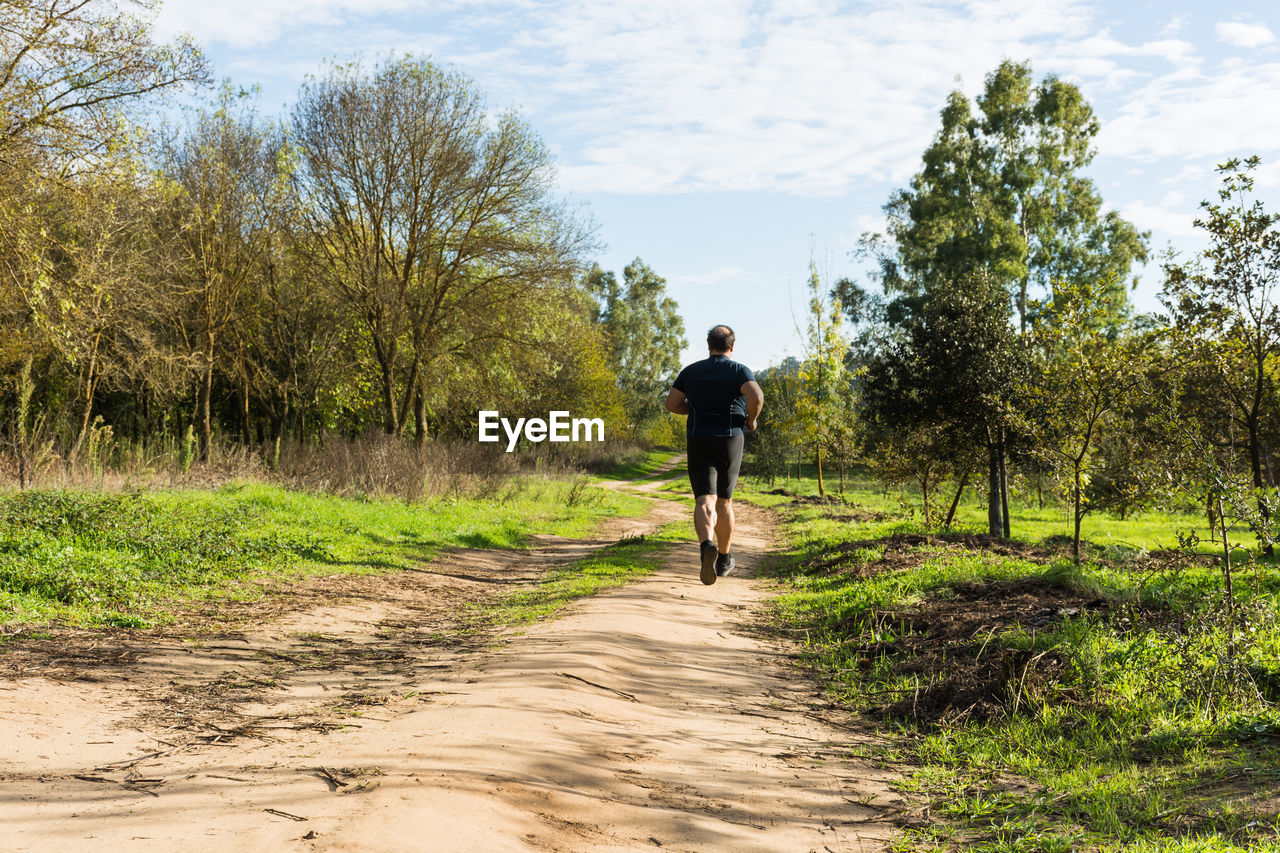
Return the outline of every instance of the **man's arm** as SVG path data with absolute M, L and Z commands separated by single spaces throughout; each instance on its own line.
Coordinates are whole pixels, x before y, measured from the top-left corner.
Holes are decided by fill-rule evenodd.
M 664 405 L 667 410 L 673 413 L 683 415 L 687 415 L 690 411 L 689 405 L 685 393 L 675 388 L 671 388 Z
M 746 427 L 748 431 L 755 431 L 757 427 L 757 419 L 764 406 L 764 396 L 762 390 L 757 382 L 753 380 L 743 384 L 740 389 L 746 400 Z

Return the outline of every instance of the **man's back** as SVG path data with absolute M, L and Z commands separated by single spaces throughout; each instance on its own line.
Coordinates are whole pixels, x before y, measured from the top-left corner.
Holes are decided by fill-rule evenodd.
M 687 428 L 690 435 L 720 436 L 742 435 L 746 417 L 746 400 L 741 391 L 742 385 L 755 379 L 750 369 L 722 354 L 714 354 L 707 358 L 685 366 L 672 386 L 684 394 L 691 410 Z

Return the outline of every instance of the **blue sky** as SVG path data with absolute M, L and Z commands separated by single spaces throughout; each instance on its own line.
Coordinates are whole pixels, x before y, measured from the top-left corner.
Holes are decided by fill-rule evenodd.
M 562 192 L 586 206 L 607 246 L 598 258 L 616 272 L 638 255 L 663 276 L 680 304 L 695 356 L 706 327 L 724 321 L 738 330 L 738 357 L 757 370 L 789 354 L 800 355 L 807 268 L 812 253 L 828 278 L 861 274 L 850 254 L 860 233 L 880 228 L 884 200 L 914 174 L 950 89 L 976 94 L 984 76 L 1004 58 L 1030 61 L 1038 77 L 1052 72 L 1081 86 L 1102 121 L 1092 173 L 1107 204 L 1152 233 L 1153 248 L 1193 252 L 1203 244 L 1191 225 L 1199 201 L 1215 192 L 1214 164 L 1232 156 L 1259 153 L 1264 163 L 1257 185 L 1264 201 L 1280 197 L 1280 6 L 1270 2 L 1156 2 L 872 0 L 852 3 L 809 0 L 508 0 L 166 0 L 156 24 L 162 34 L 189 32 L 203 45 L 218 74 L 242 86 L 261 85 L 263 112 L 284 112 L 305 76 L 326 61 L 412 52 L 465 71 L 487 92 L 492 109 L 518 108 L 558 156 Z M 1154 264 L 1145 269 L 1133 298 L 1139 310 L 1155 309 L 1160 275 Z

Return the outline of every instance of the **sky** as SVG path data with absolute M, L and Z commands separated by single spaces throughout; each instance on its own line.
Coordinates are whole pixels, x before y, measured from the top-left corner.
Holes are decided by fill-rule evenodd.
M 155 23 L 161 37 L 189 33 L 203 46 L 217 77 L 260 88 L 262 113 L 285 115 L 306 75 L 321 72 L 326 60 L 375 62 L 409 52 L 464 72 L 485 92 L 491 111 L 518 110 L 556 155 L 560 192 L 596 222 L 600 265 L 617 272 L 638 256 L 662 276 L 681 309 L 690 343 L 684 361 L 703 356 L 705 329 L 726 322 L 738 332 L 736 357 L 756 370 L 802 351 L 809 260 L 829 282 L 846 275 L 866 283 L 864 264 L 852 255 L 861 234 L 882 229 L 884 202 L 917 171 L 949 91 L 977 95 L 987 74 L 1004 59 L 1029 62 L 1038 78 L 1051 73 L 1080 86 L 1102 125 L 1090 173 L 1106 205 L 1151 234 L 1152 250 L 1194 254 L 1206 245 L 1193 225 L 1199 202 L 1217 191 L 1216 164 L 1235 156 L 1259 155 L 1258 197 L 1280 201 L 1280 5 L 1273 2 L 1087 2 L 1083 0 L 869 0 L 855 3 L 790 0 L 166 0 Z M 1156 310 L 1161 276 L 1154 261 L 1141 270 L 1132 298 L 1137 310 Z

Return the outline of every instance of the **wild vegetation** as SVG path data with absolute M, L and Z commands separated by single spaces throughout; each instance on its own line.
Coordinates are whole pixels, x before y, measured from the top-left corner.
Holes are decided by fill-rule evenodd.
M 755 501 L 779 508 L 791 549 L 774 566 L 784 588 L 775 610 L 778 628 L 803 641 L 808 661 L 839 704 L 862 713 L 891 740 L 866 754 L 900 767 L 919 810 L 903 818 L 902 850 L 1280 850 L 1280 804 L 1275 798 L 1280 730 L 1280 576 L 1274 558 L 1280 355 L 1280 218 L 1254 197 L 1257 158 L 1228 158 L 1218 168 L 1222 188 L 1195 220 L 1206 246 L 1196 257 L 1162 256 L 1161 312 L 1137 316 L 1126 299 L 1133 265 L 1149 256 L 1148 237 L 1105 207 L 1085 173 L 1098 123 L 1078 89 L 1052 76 L 1036 83 L 1029 67 L 1007 61 L 992 72 L 976 102 L 953 93 L 916 177 L 885 205 L 889 229 L 861 241 L 880 293 L 845 278 L 822 289 L 814 273 L 806 356 L 760 372 L 769 407 L 750 445 Z M 838 497 L 824 468 L 841 459 Z M 843 370 L 831 369 L 831 348 L 843 353 Z
M 150 29 L 153 0 L 21 0 L 0 4 L 0 487 L 0 618 L 9 623 L 139 627 L 162 624 L 207 600 L 251 595 L 298 574 L 399 568 L 448 546 L 520 546 L 532 532 L 582 533 L 591 522 L 635 507 L 587 489 L 581 469 L 632 477 L 654 470 L 653 444 L 680 445 L 684 430 L 660 406 L 684 346 L 685 326 L 661 276 L 638 257 L 618 275 L 593 264 L 594 225 L 557 195 L 550 150 L 518 112 L 492 112 L 474 81 L 421 57 L 327 64 L 306 81 L 287 115 L 269 119 L 230 81 L 209 95 L 211 71 L 194 42 L 156 43 Z M 1258 159 L 1224 151 L 1218 196 L 1201 204 L 1202 253 L 1159 258 L 1162 310 L 1138 316 L 1127 300 L 1136 265 L 1152 259 L 1148 236 L 1108 207 L 1088 175 L 1099 121 L 1076 86 L 1010 61 L 990 73 L 978 98 L 952 93 L 916 175 L 886 202 L 887 230 L 860 241 L 870 281 L 827 281 L 811 263 L 803 356 L 757 372 L 768 403 L 747 451 L 754 500 L 780 509 L 791 547 L 774 568 L 784 585 L 777 622 L 807 643 L 809 661 L 837 699 L 897 735 L 877 756 L 905 764 L 904 788 L 926 800 L 930 817 L 909 824 L 903 845 L 976 849 L 1231 849 L 1277 843 L 1276 765 L 1280 694 L 1275 454 L 1280 434 L 1280 218 L 1254 197 Z M 472 443 L 476 412 L 499 401 L 510 418 L 563 409 L 604 418 L 611 446 L 492 454 Z M 516 619 L 645 569 L 641 542 L 556 574 L 534 597 L 510 601 Z M 179 122 L 154 122 L 169 96 L 198 92 L 206 104 Z
M 684 330 L 662 279 L 638 259 L 626 269 L 627 292 L 602 287 L 604 272 L 587 272 L 595 226 L 556 195 L 552 157 L 531 126 L 516 112 L 493 113 L 474 81 L 419 57 L 328 65 L 307 80 L 287 116 L 272 119 L 257 112 L 253 95 L 227 83 L 179 123 L 150 120 L 169 94 L 201 92 L 212 72 L 191 41 L 159 44 L 150 35 L 151 0 L 22 2 L 0 10 L 0 286 L 0 476 L 23 488 L 121 471 L 141 477 L 259 459 L 265 472 L 281 470 L 284 455 L 385 435 L 424 443 L 474 438 L 476 411 L 497 404 L 512 417 L 565 409 L 605 419 L 607 437 L 626 443 L 672 432 L 646 393 L 673 376 Z
M 1150 513 L 1107 521 L 1105 544 L 1085 544 L 1079 562 L 1073 555 L 1069 521 L 1058 507 L 1040 510 L 1032 494 L 1015 495 L 1010 507 L 1025 536 L 1011 541 L 980 532 L 986 519 L 983 495 L 965 496 L 950 531 L 905 516 L 898 499 L 862 477 L 851 483 L 843 500 L 817 500 L 813 468 L 776 495 L 761 484 L 747 498 L 780 511 L 788 547 L 770 569 L 783 586 L 774 606 L 775 627 L 802 645 L 805 660 L 836 703 L 860 714 L 887 739 L 852 750 L 901 771 L 900 789 L 913 805 L 901 814 L 897 850 L 1263 850 L 1280 848 L 1280 803 L 1275 798 L 1280 752 L 1280 623 L 1276 618 L 1280 578 L 1269 563 L 1255 563 L 1225 595 L 1220 560 L 1195 548 L 1189 533 L 1204 517 Z M 1170 534 L 1183 525 L 1184 548 Z

